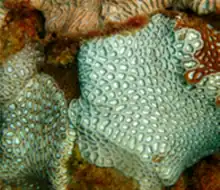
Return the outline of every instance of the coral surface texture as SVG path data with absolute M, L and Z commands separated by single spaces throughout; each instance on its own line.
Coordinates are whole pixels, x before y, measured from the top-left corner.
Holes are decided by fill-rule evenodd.
M 161 14 L 154 15 L 148 25 L 134 34 L 125 36 L 119 35 L 103 38 L 97 38 L 87 42 L 80 49 L 78 56 L 79 79 L 81 94 L 81 98 L 70 103 L 69 116 L 73 125 L 77 126 L 79 147 L 83 157 L 96 165 L 104 167 L 114 167 L 122 171 L 126 175 L 131 176 L 140 181 L 142 190 L 159 190 L 162 185 L 171 185 L 175 183 L 184 169 L 192 165 L 203 157 L 217 151 L 220 146 L 220 110 L 216 107 L 214 97 L 206 93 L 203 88 L 197 88 L 193 85 L 187 84 L 183 74 L 185 70 L 184 65 L 195 60 L 194 54 L 203 47 L 204 43 L 200 33 L 196 30 L 188 27 L 175 30 L 176 19 L 171 19 Z
M 69 124 L 67 113 L 67 104 L 65 100 L 63 92 L 59 89 L 52 77 L 47 74 L 37 74 L 37 64 L 43 61 L 43 55 L 36 44 L 27 43 L 25 47 L 18 53 L 9 57 L 3 64 L 0 70 L 1 90 L 0 94 L 1 116 L 1 124 L 0 169 L 0 179 L 4 180 L 8 183 L 13 183 L 18 184 L 22 187 L 28 189 L 35 189 L 45 187 L 51 182 L 52 186 L 56 188 L 63 186 L 66 182 L 65 170 L 62 163 L 68 158 L 68 154 L 72 150 L 75 137 L 75 133 Z

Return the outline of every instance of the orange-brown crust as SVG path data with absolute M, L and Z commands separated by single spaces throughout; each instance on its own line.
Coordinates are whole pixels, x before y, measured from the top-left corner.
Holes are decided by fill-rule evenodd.
M 26 11 L 20 12 L 14 11 L 10 11 L 6 17 L 4 25 L 1 27 L 0 32 L 0 39 L 1 43 L 0 50 L 0 60 L 3 60 L 9 56 L 9 55 L 14 54 L 23 48 L 26 42 L 26 40 L 38 40 L 38 32 L 42 31 L 42 26 L 39 18 L 39 14 L 35 11 Z
M 42 65 L 41 66 L 39 69 L 40 72 L 46 73 L 53 77 L 56 81 L 60 89 L 62 89 L 64 93 L 66 100 L 69 102 L 73 99 L 79 98 L 80 92 L 79 88 L 78 81 L 77 69 L 76 64 L 71 63 L 67 65 L 63 65 L 51 64 L 47 59 L 47 62 Z
M 15 0 L 5 0 L 4 2 L 4 6 L 9 9 L 14 10 L 18 9 L 20 10 L 24 9 L 23 10 L 25 9 L 32 10 L 35 8 L 32 6 L 31 5 L 30 0 L 16 0 L 16 3 Z
M 216 14 L 219 14 L 220 16 L 220 2 L 216 3 Z
M 170 189 L 173 190 L 219 190 L 220 188 L 220 155 L 218 154 L 213 154 L 215 155 L 206 158 L 202 160 L 198 163 L 192 168 L 188 169 L 179 179 L 177 183 Z
M 139 186 L 137 182 L 134 180 L 130 178 L 126 177 L 120 172 L 115 169 L 111 168 L 101 168 L 94 165 L 90 164 L 84 160 L 82 158 L 79 151 L 78 146 L 75 146 L 72 158 L 66 164 L 70 171 L 70 174 L 72 178 L 71 182 L 67 185 L 66 190 L 90 190 L 88 189 L 95 190 L 139 190 Z
M 142 28 L 143 27 L 149 22 L 149 17 L 145 15 L 137 15 L 137 16 L 130 18 L 124 22 L 120 23 L 116 23 L 112 22 L 106 23 L 105 28 L 104 28 L 101 30 L 94 30 L 90 31 L 85 35 L 83 36 L 82 34 L 81 38 L 85 38 L 83 39 L 95 37 L 107 36 L 115 34 L 126 31 L 130 31 Z

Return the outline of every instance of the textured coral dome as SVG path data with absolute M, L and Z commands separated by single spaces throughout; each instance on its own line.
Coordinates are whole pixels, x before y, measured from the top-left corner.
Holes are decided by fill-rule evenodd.
M 114 167 L 120 170 L 125 174 L 139 180 L 142 190 L 159 190 L 162 185 L 170 185 L 174 184 L 184 169 L 192 165 L 201 158 L 214 152 L 220 147 L 220 111 L 215 104 L 215 96 L 209 94 L 202 88 L 196 88 L 192 85 L 187 84 L 183 74 L 185 71 L 184 64 L 186 60 L 190 62 L 195 60 L 194 54 L 203 47 L 204 42 L 199 31 L 188 27 L 175 30 L 176 20 L 168 18 L 163 15 L 159 14 L 152 17 L 150 22 L 146 27 L 135 33 L 127 36 L 117 35 L 100 39 L 99 38 L 89 41 L 82 46 L 78 55 L 79 78 L 81 93 L 81 99 L 72 101 L 69 110 L 69 116 L 73 124 L 78 126 L 78 142 L 83 157 L 96 165 L 104 167 Z
M 0 68 L 0 109 L 1 113 L 0 128 L 1 132 L 0 145 L 0 179 L 8 183 L 14 183 L 19 185 L 26 189 L 36 189 L 43 186 L 44 189 L 49 180 L 54 188 L 63 187 L 67 180 L 65 167 L 63 163 L 69 156 L 73 147 L 75 137 L 75 133 L 69 124 L 67 113 L 67 104 L 63 93 L 58 87 L 52 77 L 45 74 L 41 74 L 37 73 L 37 64 L 43 61 L 43 54 L 36 43 L 27 43 L 21 51 L 7 58 Z

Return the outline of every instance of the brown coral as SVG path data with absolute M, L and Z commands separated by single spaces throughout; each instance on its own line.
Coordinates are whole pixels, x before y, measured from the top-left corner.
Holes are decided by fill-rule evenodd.
M 62 36 L 67 36 L 73 38 L 77 38 L 81 36 L 88 36 L 102 33 L 110 30 L 113 23 L 113 29 L 116 24 L 123 25 L 122 28 L 118 27 L 120 30 L 124 30 L 125 23 L 128 23 L 128 29 L 134 25 L 130 24 L 129 19 L 136 17 L 136 21 L 139 16 L 144 16 L 146 20 L 148 15 L 152 14 L 156 11 L 161 10 L 172 7 L 185 8 L 190 8 L 199 13 L 199 14 L 203 14 L 207 13 L 214 12 L 218 14 L 220 11 L 220 2 L 211 0 L 207 1 L 203 0 L 202 1 L 198 0 L 136 0 L 66 0 L 58 1 L 46 0 L 42 1 L 38 0 L 5 0 L 5 6 L 12 9 L 19 8 L 25 8 L 29 7 L 31 9 L 35 8 L 43 12 L 46 19 L 46 27 L 47 31 L 51 32 L 55 32 Z M 138 20 L 139 27 L 143 26 L 142 22 Z
M 8 8 L 25 8 L 29 7 L 31 9 L 35 8 L 43 12 L 46 19 L 46 27 L 47 31 L 51 32 L 55 32 L 62 36 L 67 36 L 73 38 L 77 38 L 81 36 L 88 36 L 96 34 L 98 35 L 101 33 L 111 30 L 112 25 L 114 30 L 116 24 L 122 25 L 121 29 L 118 25 L 116 29 L 124 30 L 124 28 L 132 28 L 134 25 L 132 24 L 130 19 L 136 17 L 135 20 L 140 20 L 134 24 L 140 27 L 147 22 L 142 23 L 143 18 L 139 19 L 139 18 L 144 16 L 146 21 L 148 15 L 152 14 L 156 11 L 161 10 L 172 7 L 191 8 L 199 13 L 214 12 L 218 13 L 220 8 L 220 3 L 216 1 L 209 0 L 208 6 L 204 6 L 208 3 L 205 1 L 198 2 L 198 0 L 195 0 L 191 2 L 187 0 L 127 0 L 73 0 L 51 1 L 51 0 L 44 1 L 36 0 L 21 0 L 17 1 L 13 0 L 6 0 L 4 5 Z M 126 23 L 129 24 L 125 27 Z
M 46 27 L 47 31 L 52 32 L 56 32 L 60 36 L 64 36 L 73 38 L 88 37 L 100 36 L 104 34 L 113 33 L 116 31 L 120 31 L 129 28 L 135 28 L 140 27 L 147 23 L 146 21 L 146 17 L 136 12 L 133 13 L 126 18 L 124 18 L 119 21 L 109 19 L 110 12 L 105 12 L 111 9 L 109 4 L 100 0 L 95 0 L 93 1 L 68 1 L 54 4 L 50 1 L 47 1 L 43 4 L 36 3 L 36 1 L 31 1 L 31 5 L 35 7 L 43 12 L 46 19 Z M 115 6 L 119 6 L 116 3 Z M 131 18 L 136 17 L 133 19 Z

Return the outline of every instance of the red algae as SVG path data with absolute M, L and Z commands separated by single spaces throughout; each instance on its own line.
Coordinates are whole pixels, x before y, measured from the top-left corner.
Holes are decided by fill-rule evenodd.
M 215 154 L 215 155 L 203 160 L 195 166 L 194 175 L 193 181 L 194 183 L 195 190 L 219 190 L 220 188 L 220 156 L 219 154 Z

